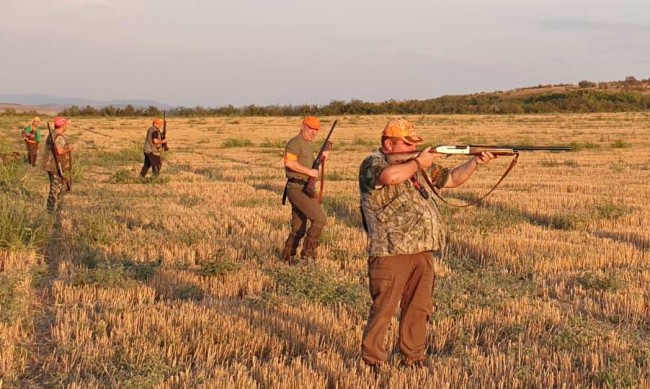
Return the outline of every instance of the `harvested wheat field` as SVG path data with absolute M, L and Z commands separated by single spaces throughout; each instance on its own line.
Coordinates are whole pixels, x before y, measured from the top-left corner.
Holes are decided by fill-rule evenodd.
M 650 387 L 650 154 L 650 113 L 520 116 L 408 116 L 429 144 L 470 144 L 572 145 L 570 153 L 523 153 L 511 175 L 479 206 L 462 209 L 441 205 L 450 237 L 446 258 L 438 264 L 426 367 L 400 367 L 398 354 L 376 376 L 360 363 L 360 339 L 371 300 L 367 288 L 365 237 L 360 221 L 357 173 L 361 160 L 377 147 L 387 116 L 341 116 L 332 139 L 334 146 L 327 163 L 324 208 L 329 218 L 316 262 L 291 266 L 279 261 L 279 252 L 289 230 L 290 207 L 279 205 L 284 183 L 282 158 L 285 142 L 299 131 L 300 118 L 168 118 L 169 151 L 164 156 L 161 177 L 143 181 L 136 177 L 142 165 L 142 141 L 150 119 L 74 118 L 67 133 L 75 147 L 75 189 L 65 197 L 64 209 L 57 218 L 44 213 L 48 186 L 46 174 L 21 163 L 4 163 L 1 170 L 0 271 L 0 387 L 305 388 L 447 388 Z M 452 203 L 478 198 L 496 183 L 510 160 L 505 157 L 479 169 L 466 186 L 442 192 Z M 2 152 L 23 151 L 16 132 L 22 118 L 0 117 Z M 396 317 L 388 337 L 390 348 L 396 346 Z M 466 159 L 452 156 L 441 163 L 451 168 Z M 336 117 L 321 118 L 325 130 Z M 316 138 L 316 151 L 325 131 Z

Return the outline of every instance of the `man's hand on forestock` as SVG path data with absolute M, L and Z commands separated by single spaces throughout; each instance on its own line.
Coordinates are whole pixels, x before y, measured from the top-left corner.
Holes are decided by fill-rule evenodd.
M 489 152 L 483 152 L 479 155 L 475 155 L 474 159 L 478 165 L 486 164 L 498 157 Z
M 319 174 L 319 171 L 316 169 L 309 169 L 306 174 L 311 177 L 316 178 L 318 178 Z

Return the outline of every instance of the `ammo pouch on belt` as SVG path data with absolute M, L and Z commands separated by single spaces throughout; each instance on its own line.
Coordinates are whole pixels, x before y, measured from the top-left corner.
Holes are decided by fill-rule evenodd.
M 291 183 L 296 183 L 304 185 L 308 184 L 307 183 L 307 181 L 303 179 L 295 177 L 293 177 L 288 179 L 284 189 L 281 204 L 285 205 L 288 192 L 288 184 Z

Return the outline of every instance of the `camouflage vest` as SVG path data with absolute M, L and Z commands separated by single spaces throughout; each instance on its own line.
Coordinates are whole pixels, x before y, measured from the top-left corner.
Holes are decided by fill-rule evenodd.
M 367 227 L 368 239 L 368 253 L 369 257 L 382 256 L 389 256 L 401 254 L 413 254 L 426 251 L 443 251 L 446 241 L 446 236 L 439 209 L 432 199 L 425 199 L 410 179 L 395 185 L 379 185 L 377 180 L 383 169 L 389 166 L 383 153 L 378 149 L 362 162 L 359 173 L 359 183 L 361 199 L 361 207 Z M 443 187 L 449 176 L 449 169 L 434 164 L 428 173 L 432 175 L 432 182 L 439 188 Z M 419 171 L 417 177 L 422 186 L 426 185 Z

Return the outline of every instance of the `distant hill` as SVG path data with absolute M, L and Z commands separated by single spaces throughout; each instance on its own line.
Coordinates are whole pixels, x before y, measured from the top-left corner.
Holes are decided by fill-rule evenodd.
M 564 92 L 576 90 L 596 90 L 612 92 L 616 92 L 633 91 L 638 92 L 644 95 L 650 95 L 650 78 L 643 80 L 639 80 L 631 76 L 622 81 L 594 82 L 586 80 L 581 81 L 577 84 L 551 84 L 528 87 L 518 88 L 508 91 L 496 91 L 491 93 L 507 96 L 520 97 L 525 96 Z
M 12 104 L 0 103 L 0 112 L 9 112 L 18 114 L 29 113 L 33 113 L 43 115 L 56 115 L 59 110 L 60 109 L 55 107 L 37 106 L 17 104 Z
M 65 108 L 71 106 L 86 107 L 84 106 L 99 107 L 112 106 L 118 108 L 125 107 L 128 105 L 135 107 L 145 107 L 153 106 L 159 109 L 170 109 L 171 105 L 148 99 L 120 99 L 105 101 L 96 100 L 72 97 L 66 97 L 49 95 L 33 94 L 0 94 L 0 104 L 14 104 L 37 107 L 37 112 L 44 111 L 60 111 Z

